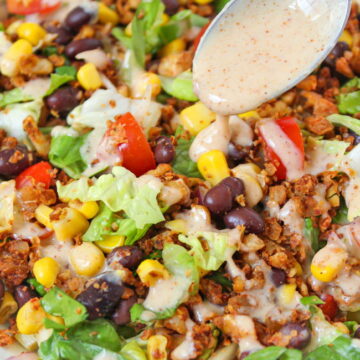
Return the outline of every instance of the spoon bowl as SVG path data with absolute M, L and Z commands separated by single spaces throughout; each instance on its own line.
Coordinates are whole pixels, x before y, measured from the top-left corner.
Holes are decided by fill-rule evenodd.
M 351 8 L 351 0 L 231 0 L 212 22 L 202 38 L 195 55 L 193 66 L 195 92 L 208 107 L 219 114 L 228 115 L 242 113 L 256 108 L 263 103 L 282 94 L 296 85 L 314 71 L 334 48 L 345 27 Z

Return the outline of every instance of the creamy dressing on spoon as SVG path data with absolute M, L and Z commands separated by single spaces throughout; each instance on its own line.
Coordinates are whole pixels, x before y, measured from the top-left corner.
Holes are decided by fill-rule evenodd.
M 299 81 L 311 72 L 334 44 L 340 32 L 339 24 L 345 23 L 348 0 L 238 0 L 229 7 L 226 13 L 211 27 L 209 35 L 201 43 L 194 60 L 193 70 L 195 90 L 202 102 L 217 113 L 225 115 L 241 113 L 255 108 L 262 103 L 271 99 L 293 86 L 295 81 Z M 335 33 L 338 27 L 339 33 Z

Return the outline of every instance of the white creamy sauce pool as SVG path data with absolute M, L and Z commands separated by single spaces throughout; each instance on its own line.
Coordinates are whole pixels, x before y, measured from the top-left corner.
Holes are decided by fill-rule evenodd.
M 200 46 L 195 58 L 193 67 L 195 90 L 202 102 L 214 111 L 220 114 L 236 114 L 253 109 L 291 86 L 292 82 L 308 72 L 335 41 L 336 34 L 333 30 L 346 17 L 347 0 L 241 0 L 232 5 L 227 14 L 220 19 L 211 29 L 211 34 Z M 329 9 L 333 9 L 332 16 L 328 17 Z

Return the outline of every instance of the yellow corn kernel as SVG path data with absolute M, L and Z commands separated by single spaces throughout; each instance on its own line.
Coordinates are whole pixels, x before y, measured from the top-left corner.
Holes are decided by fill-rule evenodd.
M 179 53 L 185 50 L 186 46 L 186 43 L 184 39 L 180 38 L 172 41 L 160 49 L 158 54 L 159 54 L 160 57 L 163 57 Z
M 90 63 L 88 63 L 84 65 L 78 70 L 77 77 L 80 84 L 85 90 L 95 90 L 99 89 L 102 85 L 102 81 L 99 73 L 94 64 Z
M 35 217 L 38 222 L 43 225 L 47 228 L 49 229 L 53 229 L 53 226 L 50 219 L 50 215 L 53 211 L 53 209 L 43 204 L 42 204 L 38 206 L 35 211 Z
M 348 30 L 344 30 L 338 41 L 341 42 L 346 42 L 349 46 L 351 48 L 353 44 L 353 38 L 351 34 Z
M 73 200 L 68 203 L 69 206 L 77 210 L 84 215 L 87 219 L 91 219 L 95 217 L 99 211 L 99 207 L 96 201 L 81 202 L 77 200 Z
M 333 208 L 334 207 L 339 207 L 340 205 L 340 197 L 338 193 L 338 184 L 336 183 L 334 184 L 333 184 L 327 189 L 326 194 L 326 198 Z
M 214 0 L 194 0 L 195 2 L 196 3 L 200 5 L 205 5 L 210 3 Z
M 182 219 L 177 219 L 175 220 L 169 221 L 165 223 L 165 227 L 170 230 L 179 233 L 186 233 L 187 231 L 187 227 L 186 222 Z
M 8 76 L 13 76 L 17 74 L 19 69 L 19 63 L 22 57 L 32 54 L 32 47 L 31 43 L 23 39 L 19 39 L 8 49 L 1 60 L 0 71 L 3 75 Z
M 287 306 L 287 305 L 291 304 L 294 299 L 296 290 L 296 284 L 284 284 L 286 285 L 282 285 L 278 290 L 278 299 L 279 303 L 283 306 Z
M 253 110 L 254 111 L 251 111 L 237 115 L 241 118 L 244 119 L 253 118 L 260 119 L 260 117 L 257 111 Z
M 168 356 L 167 355 L 167 344 L 168 342 L 166 337 L 162 335 L 153 335 L 155 336 L 151 336 L 148 340 L 147 346 L 147 350 L 148 360 L 167 360 Z
M 79 246 L 73 247 L 70 252 L 70 262 L 75 271 L 78 275 L 87 276 L 94 276 L 100 271 L 103 266 L 105 261 L 105 257 L 103 253 L 97 246 L 89 242 L 85 242 Z
M 331 282 L 336 277 L 338 273 L 337 269 L 332 266 L 319 266 L 312 264 L 311 265 L 311 272 L 314 277 L 318 280 L 324 282 Z
M 328 245 L 317 252 L 313 258 L 310 269 L 313 276 L 318 280 L 324 282 L 330 282 L 335 279 L 340 272 L 344 267 L 348 256 L 345 250 L 336 246 Z
M 33 269 L 33 273 L 37 281 L 44 286 L 48 288 L 54 285 L 55 282 L 60 269 L 58 262 L 52 258 L 49 257 L 45 257 L 35 262 Z
M 124 245 L 126 237 L 122 235 L 106 235 L 103 240 L 96 241 L 95 243 L 102 251 L 106 253 L 110 253 L 114 248 Z
M 21 334 L 29 335 L 37 333 L 41 328 L 43 326 L 43 322 L 46 316 L 46 314 L 42 307 L 38 298 L 33 298 L 23 305 L 19 310 L 17 314 L 16 320 L 17 328 Z
M 4 295 L 2 302 L 0 306 L 0 324 L 3 324 L 7 322 L 11 315 L 12 315 L 17 311 L 18 307 L 17 303 L 13 297 L 9 292 L 5 292 Z
M 159 262 L 155 260 L 150 259 L 146 259 L 148 260 L 144 260 L 138 267 L 137 270 L 137 274 L 138 274 L 140 279 L 145 285 L 149 287 L 154 285 L 158 280 L 163 279 L 168 279 L 170 275 L 169 274 L 165 267 Z
M 139 79 L 136 84 L 135 97 L 141 97 L 145 95 L 148 88 L 149 87 L 151 87 L 151 94 L 154 98 L 155 97 L 161 92 L 161 81 L 159 76 L 154 73 L 149 72 L 145 72 Z
M 131 22 L 126 26 L 125 31 L 125 35 L 129 37 L 133 36 L 132 35 L 132 24 Z
M 211 112 L 203 103 L 200 102 L 188 107 L 181 111 L 180 116 L 180 122 L 182 126 L 194 136 L 207 127 L 214 121 L 216 117 L 215 113 Z
M 200 172 L 204 178 L 208 181 L 214 186 L 225 178 L 230 176 L 230 171 L 227 163 L 226 158 L 223 152 L 218 150 L 212 150 L 205 153 L 200 156 L 198 160 L 198 167 Z
M 19 37 L 19 38 L 24 39 L 28 41 L 33 45 L 36 46 L 39 42 L 45 38 L 46 34 L 46 32 L 44 28 L 39 25 L 35 23 L 22 23 L 17 29 L 17 33 Z
M 119 19 L 118 13 L 104 4 L 105 3 L 99 2 L 99 9 L 98 14 L 99 20 L 100 22 L 105 24 L 109 23 L 113 25 L 115 25 L 119 23 Z
M 164 13 L 162 15 L 162 21 L 161 25 L 166 25 L 170 20 L 170 18 L 168 14 Z
M 78 210 L 71 208 L 64 208 L 60 210 L 60 211 L 56 220 L 51 221 L 57 240 L 62 241 L 67 241 L 72 239 L 76 236 L 84 234 L 89 227 L 89 223 L 85 217 Z
M 32 335 L 16 334 L 15 336 L 16 340 L 20 343 L 21 346 L 27 350 L 32 351 L 34 351 L 38 349 L 38 345 L 36 336 Z

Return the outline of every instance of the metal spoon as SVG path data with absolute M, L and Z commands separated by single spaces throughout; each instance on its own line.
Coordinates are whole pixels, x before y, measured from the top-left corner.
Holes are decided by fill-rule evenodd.
M 201 101 L 214 111 L 224 115 L 236 114 L 252 110 L 265 102 L 282 94 L 304 79 L 320 65 L 334 47 L 346 24 L 351 8 L 351 0 L 232 0 L 213 21 L 203 36 L 196 52 L 193 64 L 194 88 Z M 282 42 L 272 44 L 272 40 L 283 36 Z M 260 52 L 267 47 L 267 57 Z M 276 63 L 271 63 L 275 57 L 280 60 Z M 267 89 L 256 89 L 263 84 Z M 260 54 L 257 58 L 252 54 Z M 307 29 L 317 30 L 306 32 Z M 254 41 L 251 39 L 255 32 Z M 279 64 L 283 60 L 286 64 Z

